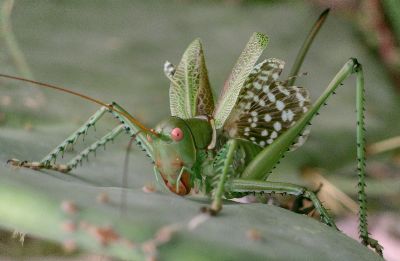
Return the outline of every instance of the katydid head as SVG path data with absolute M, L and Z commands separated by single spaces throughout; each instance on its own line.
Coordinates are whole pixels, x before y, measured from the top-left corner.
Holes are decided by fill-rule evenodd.
M 151 138 L 154 152 L 155 164 L 169 190 L 179 195 L 185 195 L 189 193 L 191 189 L 190 179 L 190 175 L 187 169 L 190 169 L 196 160 L 196 151 L 195 142 L 189 126 L 183 119 L 171 116 L 159 123 L 155 130 L 158 135 L 158 138 Z

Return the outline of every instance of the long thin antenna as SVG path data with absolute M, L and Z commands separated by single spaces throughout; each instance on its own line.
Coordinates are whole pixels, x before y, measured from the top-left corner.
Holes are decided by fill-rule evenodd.
M 324 23 L 329 13 L 330 9 L 329 8 L 325 10 L 324 10 L 314 24 L 307 37 L 303 43 L 298 53 L 294 63 L 290 72 L 289 77 L 297 75 L 303 62 L 306 55 L 312 43 L 318 32 Z M 291 78 L 288 83 L 288 86 L 292 86 L 297 78 Z
M 158 135 L 152 130 L 147 128 L 136 119 L 132 116 L 126 112 L 115 109 L 114 107 L 94 98 L 88 96 L 68 89 L 49 84 L 33 80 L 27 79 L 20 77 L 3 74 L 0 74 L 0 77 L 16 80 L 31 83 L 37 85 L 37 86 L 51 89 L 71 94 L 87 100 L 105 107 L 118 113 L 122 115 L 139 127 L 143 131 L 147 133 L 151 133 L 155 135 Z

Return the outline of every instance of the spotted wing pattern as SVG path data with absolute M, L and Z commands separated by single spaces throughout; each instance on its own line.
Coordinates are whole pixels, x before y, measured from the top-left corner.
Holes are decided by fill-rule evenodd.
M 284 62 L 278 59 L 270 58 L 255 66 L 245 82 L 234 108 L 228 118 L 223 128 L 224 133 L 231 138 L 241 138 L 252 141 L 255 144 L 264 147 L 271 143 L 281 134 L 287 129 L 294 125 L 297 120 L 307 111 L 310 105 L 309 95 L 307 90 L 301 87 L 293 86 L 287 86 L 287 81 L 279 81 L 278 79 L 284 67 Z M 305 133 L 294 142 L 292 149 L 299 147 L 303 144 L 308 133 Z

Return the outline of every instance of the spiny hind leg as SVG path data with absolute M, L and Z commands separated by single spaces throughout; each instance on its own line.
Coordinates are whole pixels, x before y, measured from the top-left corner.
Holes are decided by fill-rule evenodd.
M 315 208 L 314 205 L 308 206 L 308 207 L 304 205 L 304 200 L 306 200 L 311 201 L 302 195 L 297 197 L 294 199 L 293 204 L 290 208 L 291 211 L 301 214 L 305 214 L 307 215 L 312 212 Z M 321 183 L 318 188 L 312 191 L 317 196 L 321 189 L 323 184 Z
M 377 241 L 369 237 L 367 218 L 367 200 L 365 188 L 366 184 L 365 180 L 366 174 L 365 144 L 364 103 L 365 105 L 364 91 L 364 76 L 362 66 L 355 58 L 350 58 L 331 81 L 326 90 L 316 101 L 309 111 L 300 121 L 302 128 L 299 128 L 299 132 L 303 130 L 307 123 L 309 123 L 312 119 L 319 111 L 326 101 L 342 83 L 346 78 L 352 74 L 356 75 L 356 101 L 357 123 L 356 129 L 357 137 L 357 166 L 359 179 L 358 186 L 358 199 L 360 207 L 359 212 L 359 234 L 363 244 L 367 246 L 370 246 L 376 250 L 376 252 L 382 255 L 382 248 Z M 257 161 L 254 165 L 250 164 L 245 170 L 243 174 L 250 178 L 252 177 L 249 173 L 259 174 L 263 167 L 262 161 Z M 278 162 L 282 154 L 276 153 L 276 162 Z
M 358 187 L 359 215 L 359 236 L 363 244 L 372 248 L 379 254 L 382 256 L 383 249 L 376 239 L 370 238 L 370 235 L 368 231 L 367 212 L 367 198 L 365 189 L 366 187 L 366 175 L 365 138 L 366 129 L 365 128 L 365 98 L 364 77 L 362 65 L 354 58 L 350 58 L 349 60 L 339 72 L 329 85 L 332 86 L 337 86 L 342 83 L 347 76 L 343 77 L 338 77 L 341 71 L 348 75 L 355 74 L 356 78 L 356 122 L 357 156 Z
M 270 193 L 285 194 L 292 195 L 298 197 L 302 197 L 308 199 L 312 202 L 314 207 L 319 214 L 322 222 L 336 229 L 337 229 L 335 222 L 333 220 L 314 192 L 311 191 L 301 186 L 293 184 L 280 182 L 262 181 L 252 180 L 235 179 L 228 181 L 225 185 L 225 190 L 230 192 L 249 193 Z

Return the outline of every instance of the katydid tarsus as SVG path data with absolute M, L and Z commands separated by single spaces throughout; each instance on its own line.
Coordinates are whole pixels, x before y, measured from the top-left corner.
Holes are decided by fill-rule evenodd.
M 211 206 L 204 209 L 211 214 L 217 214 L 222 208 L 222 198 L 230 199 L 250 194 L 273 193 L 288 194 L 298 198 L 310 200 L 324 223 L 336 229 L 336 225 L 314 192 L 295 184 L 268 181 L 268 176 L 288 150 L 293 150 L 304 143 L 309 132 L 308 126 L 315 115 L 346 78 L 354 74 L 356 78 L 357 141 L 359 216 L 359 233 L 363 244 L 373 248 L 382 256 L 382 248 L 377 241 L 368 236 L 365 183 L 365 135 L 364 112 L 364 78 L 361 64 L 354 58 L 348 60 L 330 82 L 322 95 L 311 105 L 308 92 L 304 87 L 293 86 L 304 58 L 314 38 L 327 16 L 327 10 L 317 20 L 302 46 L 287 80 L 278 80 L 285 63 L 278 59 L 270 58 L 256 64 L 269 40 L 267 36 L 261 33 L 254 32 L 225 83 L 221 94 L 215 106 L 207 72 L 202 45 L 198 39 L 194 40 L 184 53 L 180 63 L 176 67 L 167 61 L 164 66 L 164 71 L 170 82 L 170 102 L 171 116 L 162 121 L 153 129 L 147 128 L 116 103 L 109 104 L 69 90 L 52 85 L 7 75 L 0 76 L 23 81 L 69 93 L 94 102 L 102 106 L 91 118 L 39 162 L 30 162 L 13 159 L 8 161 L 13 165 L 35 169 L 51 169 L 64 172 L 68 172 L 77 167 L 88 154 L 125 132 L 135 139 L 137 143 L 153 161 L 156 179 L 172 192 L 182 196 L 189 194 L 192 190 L 199 191 L 212 198 Z M 105 113 L 110 113 L 119 121 L 119 125 L 79 154 L 66 164 L 56 164 L 56 159 L 82 135 L 86 135 L 89 128 L 95 125 Z

